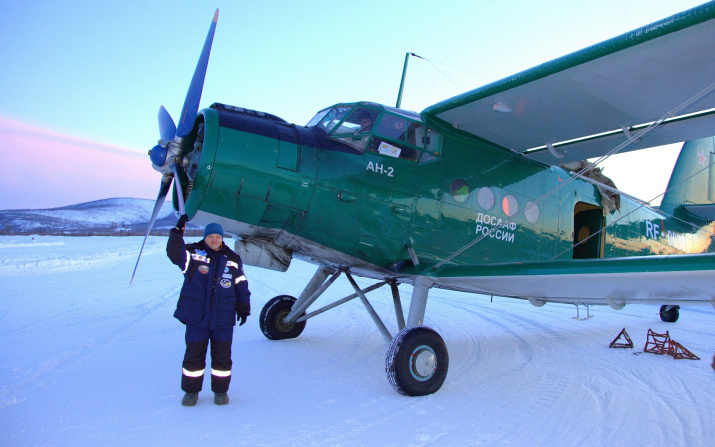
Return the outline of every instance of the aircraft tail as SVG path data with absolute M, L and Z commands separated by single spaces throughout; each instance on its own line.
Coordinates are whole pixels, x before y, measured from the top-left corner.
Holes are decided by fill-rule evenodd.
M 697 218 L 709 220 L 715 220 L 715 136 L 689 141 L 684 143 L 674 168 L 665 194 L 659 208 L 664 212 L 672 215 L 683 211 Z

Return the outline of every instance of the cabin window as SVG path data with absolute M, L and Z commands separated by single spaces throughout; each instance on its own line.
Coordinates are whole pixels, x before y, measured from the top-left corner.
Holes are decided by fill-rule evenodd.
M 457 179 L 452 182 L 450 187 L 450 191 L 453 198 L 457 203 L 464 203 L 468 199 L 470 191 L 469 187 L 466 182 L 462 179 Z
M 536 203 L 532 202 L 528 202 L 525 206 L 524 210 L 524 214 L 528 222 L 532 224 L 536 224 L 539 220 L 540 216 L 540 208 Z
M 493 191 L 488 187 L 481 187 L 477 194 L 477 199 L 478 203 L 482 209 L 486 210 L 490 210 L 494 206 L 495 202 L 495 195 Z
M 511 217 L 517 214 L 519 210 L 519 204 L 517 199 L 512 195 L 506 195 L 502 201 L 502 208 L 504 213 L 509 217 Z

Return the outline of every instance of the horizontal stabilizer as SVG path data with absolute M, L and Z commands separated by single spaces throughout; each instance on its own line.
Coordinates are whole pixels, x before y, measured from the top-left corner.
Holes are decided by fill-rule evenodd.
M 702 205 L 681 205 L 680 209 L 681 208 L 691 214 L 699 218 L 711 221 L 715 221 L 715 204 L 704 204 Z

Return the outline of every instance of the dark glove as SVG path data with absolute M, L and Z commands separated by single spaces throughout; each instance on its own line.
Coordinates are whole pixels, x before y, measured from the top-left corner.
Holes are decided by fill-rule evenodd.
M 250 302 L 238 301 L 236 304 L 237 321 L 240 321 L 239 326 L 245 324 L 247 318 L 250 314 Z
M 175 227 L 179 232 L 183 235 L 185 227 L 186 224 L 189 219 L 187 214 L 182 214 L 184 215 L 181 215 Z

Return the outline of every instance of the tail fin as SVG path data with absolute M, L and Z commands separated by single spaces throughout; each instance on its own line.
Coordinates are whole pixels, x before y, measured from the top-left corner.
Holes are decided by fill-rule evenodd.
M 709 220 L 715 220 L 715 141 L 713 136 L 701 139 L 689 141 L 684 143 L 668 184 L 667 190 L 661 202 L 660 208 L 664 213 L 673 214 L 677 211 L 684 211 L 698 218 Z

